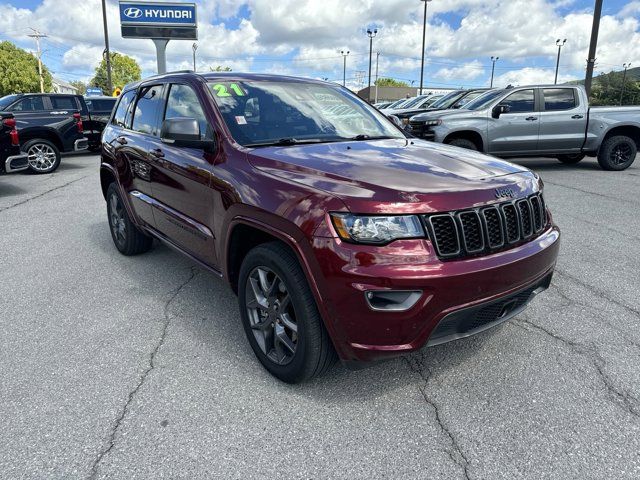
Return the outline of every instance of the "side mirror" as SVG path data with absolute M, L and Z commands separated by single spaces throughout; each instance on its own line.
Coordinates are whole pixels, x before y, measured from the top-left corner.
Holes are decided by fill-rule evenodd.
M 505 104 L 499 104 L 493 108 L 492 115 L 493 118 L 498 119 L 503 114 L 509 113 L 510 111 L 510 106 Z
M 398 128 L 403 129 L 404 129 L 404 126 L 401 120 L 395 115 L 389 114 L 391 115 L 387 115 L 387 118 L 395 124 Z
M 170 118 L 163 121 L 160 138 L 162 142 L 180 147 L 196 148 L 206 150 L 212 150 L 214 146 L 214 140 L 202 140 L 199 124 L 195 118 L 185 117 Z

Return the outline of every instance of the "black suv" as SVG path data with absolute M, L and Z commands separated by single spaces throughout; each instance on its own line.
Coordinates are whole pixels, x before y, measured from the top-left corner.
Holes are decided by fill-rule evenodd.
M 20 135 L 21 147 L 29 156 L 29 168 L 35 173 L 51 173 L 57 169 L 61 160 L 61 152 L 83 151 L 89 147 L 88 140 L 85 136 L 82 115 L 82 110 L 86 111 L 86 106 L 81 96 L 77 95 L 55 94 L 15 94 L 0 98 L 0 110 L 11 112 L 14 116 Z

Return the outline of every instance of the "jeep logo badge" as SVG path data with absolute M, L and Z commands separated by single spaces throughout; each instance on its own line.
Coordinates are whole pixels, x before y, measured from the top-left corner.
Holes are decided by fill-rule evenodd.
M 495 190 L 495 196 L 497 199 L 506 198 L 513 198 L 515 197 L 515 193 L 513 189 L 511 188 L 499 188 Z
M 141 9 L 133 7 L 131 7 L 124 10 L 124 15 L 129 18 L 135 19 L 141 17 L 143 13 Z

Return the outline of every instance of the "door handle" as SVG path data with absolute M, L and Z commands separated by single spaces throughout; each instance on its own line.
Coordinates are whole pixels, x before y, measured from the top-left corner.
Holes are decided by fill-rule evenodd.
M 126 138 L 122 136 L 116 138 L 116 142 L 120 144 L 121 145 L 126 145 L 128 143 Z
M 539 118 L 531 116 L 529 117 L 528 118 L 527 116 L 526 121 L 535 121 Z
M 582 115 L 576 114 L 578 115 L 574 115 L 570 118 L 575 119 L 581 119 L 585 117 Z
M 160 158 L 164 158 L 164 154 L 161 149 L 158 148 L 158 149 L 151 150 L 150 153 L 153 157 Z

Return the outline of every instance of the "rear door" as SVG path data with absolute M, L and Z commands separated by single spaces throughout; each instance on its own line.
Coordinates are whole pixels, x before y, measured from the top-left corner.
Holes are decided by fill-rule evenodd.
M 538 149 L 541 152 L 564 153 L 576 153 L 580 151 L 585 139 L 585 135 L 587 120 L 587 106 L 580 103 L 578 93 L 575 88 L 566 88 L 559 87 L 541 89 L 541 99 L 543 108 L 540 114 L 540 135 Z
M 80 113 L 83 109 L 76 96 L 72 95 L 49 95 L 49 101 L 50 109 L 48 113 L 50 120 L 50 125 L 58 131 L 62 139 L 65 151 L 73 151 L 76 140 L 84 138 L 84 134 L 79 131 L 76 119 L 73 118 L 74 113 Z
M 217 266 L 213 233 L 213 195 L 210 188 L 211 172 L 213 168 L 213 155 L 200 149 L 179 147 L 163 143 L 159 137 L 152 137 L 150 141 L 150 157 L 154 169 L 153 182 L 153 191 L 157 204 L 154 213 L 157 229 L 180 247 L 210 265 Z M 170 118 L 195 118 L 200 125 L 201 139 L 213 138 L 213 131 L 207 120 L 202 104 L 205 98 L 199 98 L 194 88 L 187 83 L 173 83 L 167 85 L 166 100 L 163 110 L 162 120 Z
M 534 88 L 515 91 L 504 98 L 499 104 L 509 106 L 510 112 L 502 115 L 498 118 L 493 118 L 489 111 L 488 132 L 489 143 L 488 148 L 489 153 L 500 155 L 511 155 L 524 154 L 536 151 L 538 143 L 540 120 L 539 104 L 536 100 L 536 93 Z

